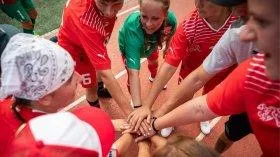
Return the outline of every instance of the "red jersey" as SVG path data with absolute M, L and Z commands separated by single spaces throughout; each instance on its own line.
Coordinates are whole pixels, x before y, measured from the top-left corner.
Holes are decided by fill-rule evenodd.
M 271 157 L 280 155 L 280 141 L 279 143 L 280 135 L 280 80 L 275 80 L 273 81 L 268 78 L 265 73 L 264 56 L 263 54 L 259 54 L 251 59 L 249 59 L 243 63 L 224 80 L 226 81 L 223 82 L 212 91 L 207 94 L 207 103 L 210 109 L 215 113 L 222 116 L 232 114 L 236 114 L 246 112 L 248 116 L 252 129 L 261 147 L 264 156 Z
M 190 17 L 184 20 L 179 26 L 170 44 L 169 49 L 165 58 L 165 61 L 169 64 L 173 66 L 178 67 L 182 60 L 182 63 L 180 73 L 180 77 L 183 79 L 199 66 L 201 65 L 203 61 L 208 55 L 212 50 L 215 45 L 224 33 L 229 27 L 236 18 L 235 16 L 230 15 L 222 27 L 217 30 L 211 27 L 211 26 L 204 18 L 200 18 L 197 9 L 191 13 Z M 226 73 L 220 73 L 207 83 L 205 86 L 207 89 L 209 85 L 210 86 L 207 92 L 214 87 L 221 81 L 226 77 L 229 72 L 226 69 Z
M 12 103 L 13 103 L 11 99 L 6 99 L 0 102 L 0 123 L 1 127 L 0 140 L 0 156 L 3 156 L 4 152 L 8 149 L 7 148 L 14 138 L 16 132 L 18 128 L 22 123 L 21 122 L 15 115 L 12 109 L 11 110 Z M 30 109 L 26 108 L 23 108 L 19 110 L 21 116 L 27 121 L 33 118 L 43 114 L 44 113 L 38 112 L 34 112 Z
M 95 69 L 100 70 L 105 70 L 111 68 L 111 63 L 109 58 L 107 52 L 105 45 L 106 45 L 111 35 L 116 19 L 116 17 L 112 18 L 105 18 L 102 14 L 97 8 L 94 0 L 71 0 L 66 3 L 63 13 L 63 17 L 61 26 L 59 32 L 59 45 L 60 45 L 70 52 L 71 56 L 76 55 L 83 57 L 87 57 L 91 65 L 93 65 Z

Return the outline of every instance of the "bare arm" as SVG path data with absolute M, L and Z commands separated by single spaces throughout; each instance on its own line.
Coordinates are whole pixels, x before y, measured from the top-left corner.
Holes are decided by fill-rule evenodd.
M 154 125 L 157 130 L 162 129 L 167 127 L 183 125 L 194 123 L 194 122 L 198 122 L 212 119 L 218 116 L 210 110 L 207 104 L 206 99 L 206 95 L 204 95 L 191 100 L 181 105 L 170 112 L 163 116 L 158 118 L 154 123 Z
M 128 70 L 130 90 L 131 95 L 133 103 L 136 106 L 140 106 L 141 104 L 141 89 L 140 85 L 139 70 L 129 69 Z
M 172 77 L 176 70 L 176 67 L 170 65 L 166 63 L 163 63 L 157 75 L 150 91 L 147 97 L 140 108 L 132 112 L 128 117 L 128 121 L 131 125 L 132 123 L 132 129 L 134 130 L 138 130 L 142 121 L 147 117 L 148 123 L 150 122 L 150 116 L 151 112 L 150 110 L 152 105 L 156 99 L 158 95 L 165 85 L 170 79 Z
M 158 135 L 153 135 L 155 136 L 150 137 L 151 142 L 155 145 L 156 149 L 160 148 L 166 145 L 167 141 L 168 140 Z
M 153 104 L 161 91 L 166 84 L 171 78 L 176 71 L 177 67 L 175 67 L 165 62 L 161 65 L 161 67 L 156 77 L 154 83 L 153 81 L 152 87 L 147 97 L 143 103 L 143 105 L 148 106 L 150 109 Z
M 181 105 L 170 112 L 161 117 L 157 118 L 151 125 L 153 125 L 156 130 L 160 130 L 164 128 L 175 126 L 191 124 L 191 123 L 203 121 L 212 119 L 219 116 L 210 110 L 207 104 L 206 99 L 206 94 L 202 96 L 198 97 L 187 102 Z M 150 130 L 149 136 L 141 136 L 135 139 L 136 143 L 137 142 L 155 135 L 155 134 L 154 130 Z
M 193 98 L 194 94 L 206 84 L 214 75 L 212 75 L 208 73 L 204 70 L 202 65 L 201 65 L 184 79 L 178 87 L 175 92 L 166 103 L 165 103 L 155 112 L 155 116 L 158 117 L 163 115 L 177 107 L 181 104 L 182 104 Z
M 114 143 L 112 147 L 117 150 L 118 154 L 118 156 L 124 156 L 128 151 L 134 140 L 133 141 L 133 136 L 131 134 L 127 133 L 125 134 L 124 134 L 116 141 Z
M 147 141 L 140 141 L 142 142 L 138 142 L 139 152 L 138 153 L 138 157 L 151 157 L 150 147 L 150 143 Z
M 100 75 L 104 83 L 108 89 L 110 93 L 114 99 L 120 107 L 125 114 L 126 115 L 127 115 L 132 111 L 132 107 L 130 106 L 130 102 L 128 98 L 124 95 L 123 91 L 122 91 L 120 86 L 116 79 L 114 77 L 113 72 L 112 74 L 111 70 L 101 70 L 97 72 L 100 74 Z

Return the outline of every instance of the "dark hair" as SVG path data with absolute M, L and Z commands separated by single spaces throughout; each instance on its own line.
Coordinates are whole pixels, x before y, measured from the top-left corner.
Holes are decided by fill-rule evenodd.
M 167 139 L 167 141 L 166 145 L 159 149 L 154 152 L 153 156 L 156 157 L 175 157 L 173 156 L 180 157 L 217 157 L 220 155 L 212 149 L 199 142 L 194 139 L 178 134 L 176 134 L 171 136 Z
M 158 37 L 157 44 L 160 48 L 160 50 L 163 46 L 164 39 L 165 35 L 164 33 L 164 29 L 167 25 L 167 19 L 168 18 L 165 18 L 161 26 L 154 34 Z M 162 8 L 166 13 L 166 17 L 167 17 L 168 13 L 167 13 L 170 6 L 170 0 L 153 0 L 157 2 L 161 2 L 163 4 L 163 8 Z M 144 31 L 144 44 L 145 50 L 148 46 L 149 47 L 148 39 L 149 35 Z M 139 3 L 141 7 L 141 5 L 143 0 L 139 0 Z
M 12 109 L 17 119 L 21 121 L 23 123 L 27 122 L 26 121 L 21 115 L 19 112 L 19 110 L 18 106 L 30 106 L 32 101 L 30 100 L 20 98 L 16 98 L 15 96 L 15 99 L 12 105 Z

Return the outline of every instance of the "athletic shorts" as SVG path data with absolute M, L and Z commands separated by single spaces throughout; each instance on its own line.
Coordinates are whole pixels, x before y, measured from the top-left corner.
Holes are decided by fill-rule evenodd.
M 242 114 L 231 115 L 228 120 L 225 124 L 225 133 L 228 139 L 234 142 L 239 140 L 251 133 L 252 133 L 252 131 L 250 123 L 246 113 L 242 113 Z
M 81 83 L 84 88 L 91 88 L 97 85 L 96 71 L 95 68 L 90 61 L 85 52 L 83 48 L 81 47 L 76 46 L 72 43 L 71 42 L 67 42 L 67 39 L 62 36 L 59 36 L 58 40 L 58 44 L 69 52 L 71 55 L 76 64 L 75 66 L 75 70 L 82 76 L 82 81 Z
M 8 4 L 0 5 L 1 10 L 7 14 L 8 16 L 21 22 L 31 21 L 30 20 L 30 18 L 28 14 L 28 11 L 32 9 L 35 9 L 35 7 L 32 1 L 33 0 L 17 0 L 15 4 Z

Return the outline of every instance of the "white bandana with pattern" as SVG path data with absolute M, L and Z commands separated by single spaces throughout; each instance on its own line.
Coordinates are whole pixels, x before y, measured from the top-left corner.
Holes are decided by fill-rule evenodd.
M 68 52 L 56 44 L 48 40 L 33 35 L 21 33 L 12 37 L 6 47 L 1 57 L 1 65 L 2 71 L 1 78 L 0 99 L 6 98 L 7 96 L 12 95 L 16 97 L 25 99 L 30 100 L 37 100 L 42 97 L 54 91 L 63 85 L 72 75 L 74 71 L 74 62 L 72 58 Z

